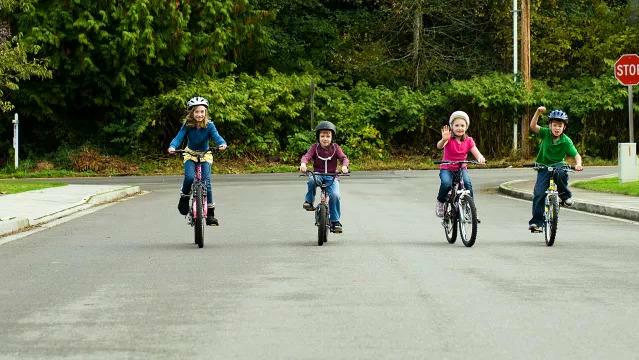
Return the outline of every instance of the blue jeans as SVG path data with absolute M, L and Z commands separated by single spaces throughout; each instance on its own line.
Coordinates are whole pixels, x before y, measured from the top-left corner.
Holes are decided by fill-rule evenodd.
M 317 175 L 317 184 L 315 181 L 314 177 L 309 175 L 307 183 L 308 190 L 305 197 L 305 201 L 313 204 L 316 192 L 316 188 L 323 183 L 330 184 L 327 188 L 327 192 L 329 196 L 329 216 L 331 222 L 335 222 L 339 221 L 341 215 L 340 206 L 340 194 L 339 181 L 332 176 L 327 176 Z
M 534 224 L 542 226 L 545 220 L 544 215 L 544 211 L 546 191 L 549 185 L 551 175 L 549 171 L 545 169 L 538 170 L 536 182 L 534 189 L 532 204 L 532 217 L 528 224 L 530 225 Z M 559 193 L 559 197 L 563 200 L 571 197 L 572 195 L 568 187 L 568 175 L 566 171 L 560 168 L 555 168 L 555 174 L 554 179 Z
M 191 193 L 191 188 L 195 178 L 195 168 L 196 162 L 191 160 L 187 160 L 184 164 L 184 179 L 181 191 L 183 194 L 187 195 Z M 207 201 L 208 205 L 213 205 L 214 202 L 211 185 L 211 164 L 207 162 L 201 162 L 201 169 L 202 181 L 206 184 L 207 194 Z
M 453 171 L 441 169 L 439 175 L 441 181 L 439 191 L 437 196 L 437 200 L 443 203 L 448 200 L 448 193 L 452 188 L 454 173 Z M 474 197 L 473 192 L 471 180 L 468 174 L 467 169 L 461 169 L 462 177 L 464 184 L 465 189 L 469 190 L 472 197 Z

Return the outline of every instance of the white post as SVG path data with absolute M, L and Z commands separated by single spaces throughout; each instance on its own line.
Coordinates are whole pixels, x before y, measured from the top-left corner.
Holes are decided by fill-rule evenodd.
M 13 122 L 14 126 L 14 136 L 13 140 L 14 154 L 14 161 L 15 169 L 17 169 L 19 165 L 19 145 L 18 141 L 19 129 L 19 124 L 18 115 L 19 114 L 15 113 Z
M 633 90 L 632 85 L 628 85 L 628 94 L 629 116 L 629 131 L 630 143 L 634 143 L 634 132 L 633 127 L 634 129 L 633 122 Z
M 515 84 L 517 82 L 518 64 L 518 37 L 517 33 L 518 15 L 518 11 L 517 4 L 519 0 L 513 0 L 513 71 Z M 518 131 L 517 120 L 515 117 L 513 124 L 513 153 L 517 152 L 517 145 Z

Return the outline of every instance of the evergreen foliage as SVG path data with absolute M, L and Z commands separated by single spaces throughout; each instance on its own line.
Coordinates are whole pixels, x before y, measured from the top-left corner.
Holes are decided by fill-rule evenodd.
M 15 105 L 22 123 L 24 153 L 35 156 L 90 144 L 115 154 L 162 153 L 181 125 L 187 99 L 197 94 L 211 101 L 210 114 L 229 144 L 232 155 L 240 157 L 277 157 L 292 162 L 314 141 L 313 122 L 329 120 L 338 124 L 338 140 L 350 156 L 384 158 L 396 150 L 438 156 L 435 146 L 444 119 L 454 110 L 463 109 L 471 115 L 470 133 L 487 156 L 504 156 L 512 150 L 512 124 L 538 105 L 567 110 L 571 119 L 568 132 L 584 154 L 609 158 L 616 157 L 616 142 L 627 140 L 627 89 L 615 82 L 611 65 L 620 54 L 636 52 L 639 35 L 637 2 L 601 0 L 532 0 L 532 48 L 533 92 L 527 93 L 512 77 L 512 4 L 494 0 L 352 0 L 332 1 L 310 0 L 131 0 L 126 2 L 115 0 L 0 0 L 0 110 L 5 113 Z M 10 122 L 0 122 L 0 148 L 10 147 Z M 315 83 L 312 105 L 310 84 Z

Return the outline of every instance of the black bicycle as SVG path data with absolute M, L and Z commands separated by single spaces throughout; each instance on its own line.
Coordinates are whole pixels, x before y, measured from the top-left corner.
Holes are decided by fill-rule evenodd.
M 550 174 L 550 179 L 548 188 L 545 192 L 546 194 L 544 202 L 544 222 L 543 229 L 546 246 L 553 246 L 556 236 L 558 227 L 559 213 L 561 203 L 555 179 L 557 175 L 557 169 L 561 169 L 566 172 L 571 172 L 575 168 L 565 163 L 561 163 L 550 165 L 550 166 L 538 163 L 536 163 L 532 166 L 535 171 L 546 169 Z
M 318 246 L 321 246 L 328 241 L 328 235 L 329 231 L 332 231 L 330 227 L 329 196 L 327 189 L 338 176 L 349 176 L 349 173 L 324 173 L 320 172 L 306 171 L 306 173 L 299 176 L 312 176 L 315 183 L 320 189 L 321 194 L 319 203 L 314 207 L 315 215 L 315 224 L 318 230 L 318 239 L 317 237 Z M 328 176 L 332 178 L 330 181 L 324 182 L 322 178 L 324 176 Z
M 208 153 L 212 154 L 218 150 L 216 147 L 205 151 L 184 150 L 178 149 L 174 150 L 174 153 L 186 153 L 196 158 L 195 169 L 195 178 L 192 185 L 191 196 L 191 204 L 189 212 L 187 216 L 187 223 L 194 228 L 194 241 L 198 246 L 198 248 L 202 248 L 204 244 L 204 230 L 206 222 L 206 218 L 208 209 L 207 202 L 207 188 L 202 178 L 202 171 L 201 162 Z
M 462 175 L 462 170 L 452 171 L 453 175 L 453 184 L 447 200 L 445 206 L 442 222 L 447 240 L 451 244 L 456 242 L 458 227 L 461 240 L 466 247 L 472 247 L 476 240 L 478 225 L 477 212 L 473 197 L 471 195 L 469 190 L 465 188 Z M 435 164 L 479 164 L 479 162 L 473 160 L 455 161 L 434 161 Z

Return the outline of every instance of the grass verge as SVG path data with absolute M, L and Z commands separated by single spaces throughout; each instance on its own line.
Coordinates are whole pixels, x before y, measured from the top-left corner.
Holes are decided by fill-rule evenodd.
M 639 196 L 639 181 L 621 183 L 618 177 L 611 178 L 605 178 L 575 182 L 573 187 L 602 192 L 612 193 L 635 196 Z
M 66 183 L 58 182 L 28 182 L 12 180 L 0 180 L 0 195 L 18 193 L 28 191 L 61 186 L 66 185 Z

